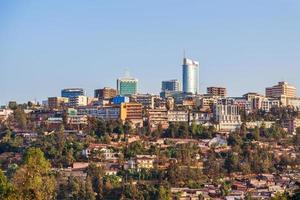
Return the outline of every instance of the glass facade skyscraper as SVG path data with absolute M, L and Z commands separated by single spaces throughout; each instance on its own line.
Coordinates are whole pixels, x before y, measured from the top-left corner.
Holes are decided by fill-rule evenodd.
M 117 79 L 117 88 L 119 95 L 124 96 L 128 96 L 132 95 L 137 94 L 138 86 L 138 80 L 134 78 L 128 77 L 124 77 L 126 78 L 121 78 Z
M 198 94 L 199 80 L 199 62 L 186 58 L 184 58 L 183 61 L 183 67 L 182 65 L 183 73 L 183 92 L 186 93 Z
M 162 86 L 161 90 L 164 91 L 180 91 L 180 84 L 179 80 L 175 79 L 174 80 L 162 81 Z
M 64 97 L 68 98 L 80 96 L 84 96 L 85 95 L 85 91 L 81 88 L 66 88 L 68 89 L 63 89 L 61 92 L 61 96 Z

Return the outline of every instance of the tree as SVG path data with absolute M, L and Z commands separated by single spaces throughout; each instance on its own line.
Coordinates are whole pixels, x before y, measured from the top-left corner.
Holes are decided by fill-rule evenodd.
M 1 169 L 0 172 L 0 199 L 7 200 L 11 200 L 16 199 L 16 196 L 14 194 L 14 190 L 12 185 L 8 182 L 6 177 L 2 171 Z
M 160 186 L 159 189 L 159 195 L 158 200 L 171 200 L 172 198 L 171 199 L 171 194 L 169 189 L 164 187 L 165 186 Z
M 27 129 L 27 118 L 26 114 L 22 108 L 20 107 L 18 107 L 14 112 L 14 116 L 17 123 L 19 127 L 19 128 L 23 129 Z
M 93 189 L 92 182 L 90 177 L 87 177 L 85 185 L 85 196 L 86 200 L 94 200 L 96 199 L 94 190 Z
M 230 173 L 234 172 L 238 170 L 239 158 L 237 154 L 235 153 L 229 153 L 226 159 L 225 160 L 224 166 L 227 170 L 229 174 Z
M 46 200 L 50 200 L 55 198 L 56 182 L 54 178 L 50 173 L 51 166 L 49 162 L 45 159 L 44 154 L 39 148 L 29 148 L 26 153 L 23 165 L 17 170 L 13 178 L 13 184 L 16 190 L 16 193 L 21 200 L 25 199 Z

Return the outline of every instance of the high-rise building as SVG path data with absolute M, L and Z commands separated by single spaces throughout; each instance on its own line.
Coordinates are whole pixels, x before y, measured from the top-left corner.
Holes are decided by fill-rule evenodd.
M 61 96 L 64 97 L 68 98 L 80 96 L 84 96 L 85 95 L 85 91 L 81 88 L 65 88 L 67 89 L 63 89 L 61 92 Z
M 196 94 L 198 93 L 199 75 L 199 62 L 186 58 L 184 58 L 183 61 L 183 67 L 182 65 L 183 73 L 183 92 L 188 93 Z
M 137 94 L 138 86 L 138 80 L 134 78 L 130 77 L 123 77 L 125 78 L 121 78 L 117 79 L 117 86 L 118 94 L 122 96 L 130 96 L 136 94 Z
M 269 97 L 280 97 L 285 96 L 287 98 L 292 98 L 296 97 L 296 87 L 290 85 L 286 82 L 279 82 L 278 85 L 274 85 L 276 86 L 266 88 L 266 96 Z
M 96 89 L 94 92 L 94 96 L 95 98 L 108 99 L 115 97 L 117 95 L 117 91 L 115 89 L 107 87 L 102 88 L 104 89 Z
M 175 79 L 171 80 L 165 81 L 162 81 L 162 86 L 161 90 L 164 91 L 180 91 L 180 84 L 179 80 Z
M 209 94 L 215 96 L 225 97 L 227 95 L 227 91 L 226 88 L 222 87 L 208 87 L 207 90 L 207 94 Z

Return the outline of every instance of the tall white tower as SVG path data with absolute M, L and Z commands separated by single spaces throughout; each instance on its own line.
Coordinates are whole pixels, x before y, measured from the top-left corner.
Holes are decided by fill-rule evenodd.
M 183 73 L 183 92 L 188 93 L 196 94 L 198 93 L 199 81 L 199 62 L 186 58 L 184 58 L 183 61 L 183 67 L 182 65 Z

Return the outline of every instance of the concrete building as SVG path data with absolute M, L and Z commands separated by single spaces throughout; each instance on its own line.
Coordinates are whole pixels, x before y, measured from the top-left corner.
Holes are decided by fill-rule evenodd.
M 140 104 L 142 104 L 144 108 L 154 108 L 155 100 L 155 99 L 159 99 L 160 97 L 158 95 L 146 94 L 135 94 L 137 95 L 132 95 L 130 98 L 130 102 L 142 103 Z
M 165 81 L 162 81 L 161 91 L 178 91 L 182 90 L 180 88 L 180 84 L 179 80 L 175 79 L 171 80 Z
M 189 120 L 189 112 L 184 110 L 169 110 L 168 113 L 168 122 L 188 122 Z
M 296 129 L 300 127 L 300 119 L 296 117 L 297 118 L 290 119 L 286 119 L 282 122 L 282 126 L 287 129 L 288 133 L 292 134 L 296 134 Z
M 168 123 L 168 114 L 167 109 L 150 109 L 148 110 L 147 111 L 147 117 L 148 123 L 150 127 L 151 131 L 153 131 L 157 129 L 160 124 L 163 129 L 167 129 L 169 124 Z
M 123 77 L 125 78 L 121 78 L 117 79 L 117 90 L 119 95 L 124 96 L 130 96 L 136 94 L 137 94 L 138 88 L 138 80 L 134 78 L 130 77 Z
M 223 131 L 234 131 L 239 128 L 240 128 L 242 121 L 241 123 L 241 118 L 237 105 L 223 105 L 219 104 L 214 106 L 214 121 L 218 123 L 217 128 L 218 130 Z
M 104 106 L 99 108 L 97 113 L 97 117 L 105 120 L 116 120 L 120 118 L 120 106 Z
M 279 97 L 284 96 L 288 98 L 292 98 L 296 97 L 296 87 L 293 86 L 288 84 L 287 82 L 279 82 L 278 85 L 274 85 L 276 86 L 266 88 L 266 97 L 274 97 L 281 98 Z
M 183 64 L 182 69 L 183 69 L 182 73 L 183 77 L 183 92 L 188 93 L 196 94 L 198 93 L 199 81 L 199 62 L 186 58 L 183 59 Z
M 112 105 L 110 106 L 82 106 L 77 108 L 78 114 L 79 115 L 86 115 L 90 117 L 93 117 L 105 120 L 116 120 L 120 118 L 120 106 L 118 105 Z
M 289 98 L 285 96 L 282 96 L 280 99 L 281 105 L 284 106 L 289 106 L 295 108 L 293 109 L 297 109 L 300 110 L 300 98 L 298 97 L 291 97 Z
M 121 103 L 120 118 L 122 121 L 126 121 L 127 120 L 131 122 L 135 125 L 138 126 L 142 126 L 143 119 L 142 118 L 142 104 L 138 103 L 131 102 L 129 103 Z
M 103 87 L 105 88 L 99 89 L 94 90 L 94 96 L 95 98 L 108 99 L 112 98 L 116 96 L 117 96 L 117 90 L 112 88 L 107 87 Z
M 226 97 L 227 95 L 227 89 L 223 87 L 208 87 L 207 90 L 207 94 L 215 96 Z
M 60 109 L 64 107 L 69 102 L 69 98 L 63 97 L 49 97 L 48 100 L 48 107 L 51 109 Z
M 70 98 L 70 97 L 83 96 L 85 95 L 85 91 L 81 88 L 65 88 L 67 89 L 63 89 L 61 92 L 61 96 L 63 97 Z
M 213 105 L 217 103 L 219 96 L 208 95 L 207 93 L 207 95 L 203 95 L 197 98 L 196 99 L 196 106 L 201 108 L 202 110 L 206 110 L 211 109 Z
M 85 106 L 88 104 L 88 98 L 87 96 L 83 96 L 79 95 L 79 96 L 70 97 L 69 100 L 68 106 L 70 107 Z
M 136 155 L 135 159 L 136 167 L 138 170 L 141 169 L 150 169 L 154 168 L 154 164 L 156 160 L 156 155 Z

